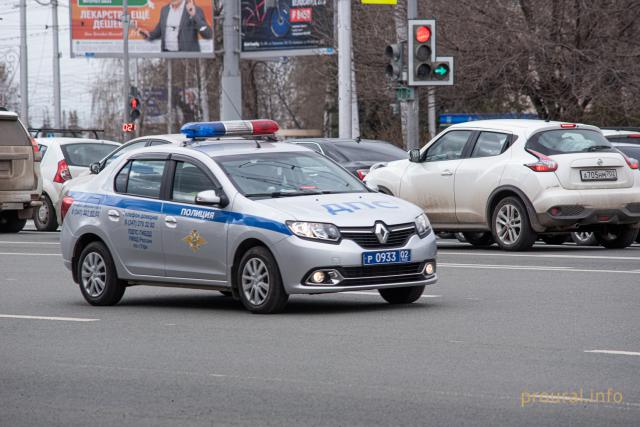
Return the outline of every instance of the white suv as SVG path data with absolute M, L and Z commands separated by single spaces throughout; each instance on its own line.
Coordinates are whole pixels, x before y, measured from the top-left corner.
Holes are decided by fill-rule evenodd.
M 570 231 L 593 231 L 599 243 L 608 248 L 628 247 L 636 238 L 640 221 L 640 177 L 637 160 L 629 158 L 611 146 L 597 127 L 580 124 L 526 120 L 486 120 L 466 123 L 452 126 L 425 145 L 421 150 L 411 150 L 408 160 L 395 161 L 373 169 L 366 178 L 367 182 L 378 186 L 380 191 L 411 201 L 424 209 L 436 231 L 463 232 L 470 243 L 479 246 L 489 246 L 495 242 L 505 250 L 524 250 L 532 246 L 538 236 L 550 239 Z

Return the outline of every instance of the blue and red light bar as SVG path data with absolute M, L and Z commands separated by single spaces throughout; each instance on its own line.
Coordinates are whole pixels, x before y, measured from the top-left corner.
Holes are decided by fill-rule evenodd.
M 234 121 L 198 122 L 188 123 L 182 126 L 180 132 L 189 138 L 210 138 L 226 136 L 250 136 L 271 135 L 276 133 L 279 129 L 278 123 L 272 120 L 238 120 Z

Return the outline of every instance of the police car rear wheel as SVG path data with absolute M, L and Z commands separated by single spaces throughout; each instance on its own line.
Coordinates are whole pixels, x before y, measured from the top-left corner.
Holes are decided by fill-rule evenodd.
M 379 289 L 378 291 L 384 300 L 391 304 L 407 304 L 412 303 L 419 299 L 423 293 L 425 286 L 417 286 L 413 287 L 403 287 L 399 288 Z
M 246 308 L 253 313 L 266 314 L 276 313 L 282 310 L 288 301 L 288 297 L 283 288 L 279 270 L 276 261 L 268 250 L 263 247 L 255 247 L 248 250 L 241 259 L 238 270 L 237 279 L 237 283 L 241 301 Z
M 80 283 L 80 288 L 83 296 L 88 303 L 98 306 L 104 306 L 113 305 L 119 302 L 123 295 L 125 290 L 123 283 L 117 278 L 115 266 L 112 258 L 108 250 L 104 244 L 100 242 L 92 242 L 83 249 L 78 264 L 78 276 Z

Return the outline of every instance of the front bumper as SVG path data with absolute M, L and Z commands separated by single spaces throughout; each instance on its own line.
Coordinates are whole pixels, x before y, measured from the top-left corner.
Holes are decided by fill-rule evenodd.
M 405 272 L 375 275 L 368 272 L 358 276 L 358 269 L 364 270 L 362 264 L 362 253 L 377 249 L 364 249 L 353 241 L 344 239 L 338 244 L 331 244 L 306 240 L 292 236 L 279 242 L 273 249 L 281 274 L 285 291 L 289 294 L 315 294 L 347 291 L 430 285 L 437 282 L 437 272 L 428 276 Z M 435 262 L 437 250 L 435 236 L 433 232 L 421 239 L 417 235 L 413 235 L 402 248 L 390 248 L 387 250 L 404 249 L 411 249 L 411 263 L 423 265 L 427 260 Z M 331 269 L 334 268 L 342 273 L 344 280 L 335 285 L 309 285 L 304 283 L 311 272 L 317 269 Z M 390 266 L 401 266 L 404 264 L 393 264 Z

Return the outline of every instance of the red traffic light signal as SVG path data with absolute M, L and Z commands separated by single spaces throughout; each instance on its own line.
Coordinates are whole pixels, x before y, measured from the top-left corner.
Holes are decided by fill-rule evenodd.
M 421 43 L 425 43 L 429 41 L 431 37 L 431 31 L 430 27 L 426 26 L 421 26 L 416 29 L 415 36 L 417 42 Z
M 139 100 L 136 98 L 134 97 L 130 99 L 130 105 L 132 109 L 136 109 L 139 105 Z

